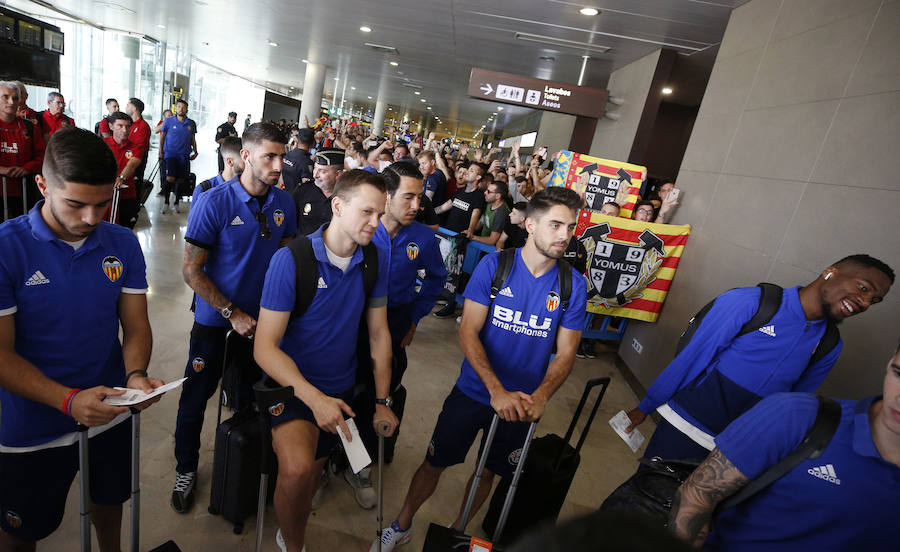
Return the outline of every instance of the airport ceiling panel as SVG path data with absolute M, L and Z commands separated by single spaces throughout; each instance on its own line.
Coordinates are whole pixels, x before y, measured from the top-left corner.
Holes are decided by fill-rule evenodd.
M 132 31 L 185 47 L 203 61 L 285 92 L 302 90 L 306 60 L 327 65 L 326 98 L 363 108 L 374 106 L 380 86 L 395 113 L 438 117 L 450 127 L 461 121 L 479 127 L 496 111 L 497 104 L 465 96 L 471 67 L 577 84 L 586 55 L 583 86 L 605 88 L 610 72 L 662 47 L 676 50 L 688 61 L 711 65 L 732 9 L 747 0 L 603 0 L 585 3 L 556 0 L 513 0 L 491 1 L 465 0 L 394 0 L 379 2 L 371 0 L 156 0 L 50 0 L 54 7 L 105 27 Z M 501 124 L 530 110 L 509 105 L 490 125 Z M 26 0 L 13 0 L 19 7 L 37 9 Z M 582 15 L 583 8 L 596 8 L 597 15 Z

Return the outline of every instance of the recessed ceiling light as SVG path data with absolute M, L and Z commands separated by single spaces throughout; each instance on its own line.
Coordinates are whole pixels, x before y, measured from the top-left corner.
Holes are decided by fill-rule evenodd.
M 268 43 L 269 45 L 273 47 L 277 47 L 278 45 L 278 44 L 270 39 L 269 38 Z
M 421 92 L 419 91 L 414 91 L 414 94 L 417 95 L 421 95 Z
M 340 80 L 339 77 L 335 77 L 334 79 L 335 81 L 339 81 Z
M 356 87 L 355 86 L 351 86 L 351 90 L 356 90 Z
M 492 115 L 497 115 L 497 112 L 493 112 Z
M 583 15 L 590 16 L 594 16 L 598 14 L 599 10 L 595 8 L 587 7 L 582 8 L 578 11 Z
M 427 110 L 432 110 L 432 108 L 433 107 L 429 106 L 428 105 Z
M 374 98 L 372 96 L 368 96 L 366 97 L 370 100 Z
M 162 24 L 158 24 L 157 27 L 161 29 L 165 29 L 166 27 L 166 26 Z
M 391 66 L 395 66 L 395 67 L 399 65 L 399 63 L 394 61 L 391 61 L 390 64 Z
M 673 91 L 673 89 L 669 87 L 664 87 L 662 90 L 662 94 L 666 94 L 667 95 L 672 93 Z
M 310 62 L 306 59 L 301 59 L 302 63 L 307 64 Z
M 428 101 L 424 98 L 423 98 L 419 100 L 423 103 L 427 102 Z
M 502 106 L 498 106 L 498 111 L 500 111 L 504 110 L 504 107 Z
M 360 31 L 367 33 L 371 32 L 372 30 L 370 27 L 366 26 L 361 26 L 360 29 Z

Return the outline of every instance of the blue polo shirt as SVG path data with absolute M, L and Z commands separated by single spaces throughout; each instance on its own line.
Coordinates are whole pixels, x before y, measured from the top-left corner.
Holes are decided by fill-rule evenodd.
M 531 273 L 521 258 L 521 250 L 517 250 L 514 264 L 503 288 L 496 297 L 479 335 L 492 369 L 507 391 L 534 392 L 544 379 L 559 325 L 572 330 L 583 331 L 586 314 L 586 299 L 587 285 L 584 277 L 572 268 L 572 288 L 568 309 L 563 313 L 559 291 L 558 265 L 536 279 Z M 498 264 L 499 253 L 493 253 L 484 257 L 475 268 L 464 293 L 465 298 L 483 305 L 490 305 L 491 282 Z M 484 404 L 490 404 L 490 395 L 466 357 L 463 362 L 457 385 L 467 396 Z
M 211 185 L 210 190 L 221 184 L 225 183 L 224 179 L 221 174 L 217 174 L 210 178 L 209 181 Z M 193 193 L 191 203 L 195 205 L 196 201 L 199 197 L 204 191 L 199 183 L 195 187 Z
M 433 173 L 425 177 L 423 184 L 424 184 L 424 190 L 433 192 L 433 196 L 432 200 L 435 205 L 440 205 L 448 199 L 446 196 L 447 188 L 447 181 L 445 175 L 440 169 L 436 169 Z
M 294 361 L 303 377 L 324 394 L 338 394 L 350 390 L 355 383 L 356 367 L 356 348 L 360 321 L 365 301 L 361 268 L 362 250 L 358 246 L 345 273 L 328 261 L 322 234 L 327 225 L 309 235 L 318 265 L 319 279 L 317 291 L 311 304 L 303 315 L 290 320 L 279 347 Z M 285 312 L 293 310 L 296 299 L 296 272 L 293 254 L 286 246 L 276 253 L 267 272 L 260 305 L 269 310 Z M 387 296 L 388 260 L 378 251 L 379 274 L 369 300 L 369 306 L 384 305 Z
M 173 116 L 165 119 L 159 132 L 166 132 L 164 147 L 164 155 L 165 159 L 177 157 L 189 157 L 191 152 L 191 143 L 193 135 L 197 133 L 197 127 L 195 122 L 191 118 L 186 118 L 183 122 L 178 120 L 178 116 Z
M 840 400 L 843 417 L 833 439 L 820 457 L 806 460 L 760 493 L 720 515 L 706 543 L 705 549 L 736 551 L 880 551 L 897 550 L 900 542 L 900 524 L 897 520 L 897 502 L 900 497 L 900 467 L 885 460 L 875 446 L 869 419 L 870 406 L 882 397 L 875 396 L 856 401 Z M 716 438 L 716 447 L 746 476 L 752 479 L 796 449 L 815 419 L 818 405 L 815 396 L 804 393 L 779 393 L 767 397 L 736 420 Z
M 379 224 L 373 239 L 377 246 L 381 255 L 389 259 L 390 280 L 388 286 L 388 308 L 412 304 L 411 321 L 416 323 L 432 309 L 443 288 L 447 274 L 433 230 L 418 222 L 414 222 L 409 226 L 402 226 L 393 241 L 382 223 Z M 416 291 L 417 273 L 420 269 L 426 271 L 420 290 Z
M 41 217 L 41 200 L 29 213 L 0 225 L 0 316 L 13 316 L 15 325 L 15 352 L 36 366 L 46 377 L 67 386 L 85 389 L 99 385 L 122 386 L 124 377 L 124 365 L 119 337 L 118 301 L 121 293 L 143 294 L 147 292 L 144 257 L 136 236 L 126 228 L 103 222 L 90 234 L 78 250 L 57 238 Z M 29 400 L 0 387 L 0 444 L 12 447 L 36 446 L 76 430 L 75 421 L 55 408 Z
M 264 279 L 269 262 L 283 238 L 294 236 L 297 231 L 295 206 L 289 195 L 279 188 L 271 187 L 261 208 L 272 236 L 268 240 L 260 236 L 264 226 L 258 221 L 259 201 L 242 187 L 239 177 L 235 178 L 200 195 L 190 213 L 184 240 L 210 251 L 204 271 L 225 296 L 243 311 L 253 317 L 257 318 Z M 196 299 L 195 321 L 203 325 L 225 327 L 231 324 L 219 312 L 198 295 Z
M 687 346 L 672 361 L 647 390 L 647 397 L 638 405 L 642 412 L 651 413 L 664 402 L 694 425 L 714 435 L 763 397 L 785 391 L 811 392 L 818 388 L 833 366 L 842 348 L 842 342 L 813 366 L 809 366 L 810 360 L 826 329 L 826 320 L 808 321 L 801 304 L 797 287 L 784 289 L 781 307 L 765 327 L 735 339 L 741 327 L 752 318 L 759 306 L 760 288 L 755 286 L 727 291 L 717 298 Z

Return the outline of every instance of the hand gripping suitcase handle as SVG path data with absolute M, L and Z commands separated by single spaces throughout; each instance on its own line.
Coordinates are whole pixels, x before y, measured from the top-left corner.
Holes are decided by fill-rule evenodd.
M 602 378 L 596 378 L 588 381 L 564 438 L 564 442 L 568 443 L 572 437 L 577 423 L 581 416 L 582 411 L 586 403 L 591 390 L 598 385 L 602 386 L 586 423 L 581 432 L 575 451 L 579 453 L 585 441 L 589 430 L 601 403 L 610 382 L 610 377 L 604 377 Z

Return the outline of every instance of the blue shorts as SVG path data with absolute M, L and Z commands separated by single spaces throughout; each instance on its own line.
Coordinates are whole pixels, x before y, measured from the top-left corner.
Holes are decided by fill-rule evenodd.
M 165 173 L 166 177 L 174 177 L 175 180 L 181 180 L 186 182 L 189 178 L 190 170 L 190 161 L 188 157 L 168 157 L 164 159 L 165 167 Z
M 0 453 L 0 529 L 24 541 L 33 542 L 46 538 L 58 528 L 63 518 L 69 489 L 79 469 L 78 442 L 67 446 L 22 453 Z M 93 503 L 101 505 L 119 505 L 129 499 L 131 490 L 131 420 L 129 419 L 89 439 L 90 495 Z
M 455 385 L 450 394 L 445 400 L 430 442 L 425 459 L 434 467 L 448 467 L 464 462 L 479 430 L 483 430 L 479 453 L 480 457 L 494 413 L 490 405 L 486 405 L 467 396 Z M 524 422 L 507 422 L 500 420 L 487 460 L 486 466 L 491 472 L 504 476 L 512 475 L 517 465 L 530 423 Z
M 293 395 L 290 400 L 284 403 L 280 412 L 276 416 L 274 412 L 278 410 L 278 405 L 269 410 L 270 425 L 272 428 L 292 420 L 304 420 L 309 422 L 319 430 L 319 434 L 315 456 L 316 460 L 328 457 L 333 449 L 340 443 L 339 435 L 321 429 L 317 424 L 314 413 L 305 403 Z M 345 392 L 328 396 L 341 399 L 349 405 L 352 400 L 353 393 L 351 388 Z

